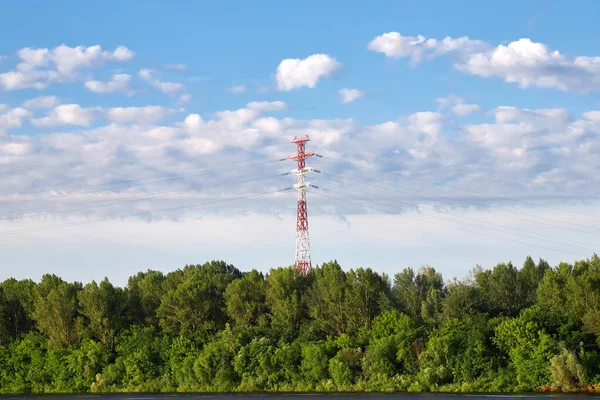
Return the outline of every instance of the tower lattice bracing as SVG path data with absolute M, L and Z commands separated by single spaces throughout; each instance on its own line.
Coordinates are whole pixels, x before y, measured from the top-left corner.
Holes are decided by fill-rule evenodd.
M 305 138 L 294 138 L 293 143 L 297 145 L 297 153 L 289 156 L 289 159 L 297 161 L 297 168 L 290 172 L 298 177 L 298 183 L 293 186 L 298 192 L 297 216 L 296 229 L 296 243 L 295 266 L 298 268 L 301 275 L 306 275 L 312 267 L 311 262 L 309 235 L 308 218 L 306 196 L 306 190 L 311 184 L 305 180 L 305 174 L 314 170 L 305 166 L 305 160 L 314 155 L 314 152 L 305 152 L 305 145 L 310 139 L 307 135 Z

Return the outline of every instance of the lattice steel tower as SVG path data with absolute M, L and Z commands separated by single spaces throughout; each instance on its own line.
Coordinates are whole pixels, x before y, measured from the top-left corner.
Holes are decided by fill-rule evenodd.
M 305 181 L 305 173 L 313 171 L 313 168 L 305 166 L 305 160 L 315 154 L 314 152 L 305 152 L 305 144 L 311 139 L 307 136 L 304 138 L 294 138 L 293 143 L 297 144 L 297 153 L 288 156 L 289 159 L 297 161 L 297 169 L 292 170 L 291 173 L 298 176 L 298 183 L 293 185 L 298 192 L 297 216 L 296 231 L 296 243 L 295 266 L 298 268 L 301 275 L 306 275 L 312 267 L 311 263 L 310 250 L 308 220 L 306 197 L 306 188 L 312 185 Z

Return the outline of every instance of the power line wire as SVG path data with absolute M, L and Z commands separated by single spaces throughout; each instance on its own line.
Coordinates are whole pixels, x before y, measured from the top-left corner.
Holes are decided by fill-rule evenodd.
M 125 187 L 132 187 L 141 186 L 148 183 L 152 183 L 163 182 L 182 179 L 188 177 L 205 175 L 211 173 L 224 172 L 248 167 L 248 166 L 279 162 L 287 160 L 288 159 L 278 159 L 276 160 L 271 160 L 242 164 L 232 167 L 212 169 L 205 169 L 189 173 L 176 175 L 172 174 L 165 177 L 160 177 L 146 178 L 135 180 L 126 180 L 120 182 L 131 182 L 134 184 L 129 184 L 116 187 L 111 187 L 103 189 L 81 192 L 61 194 L 43 197 L 6 202 L 0 202 L 0 205 L 5 205 L 16 204 L 33 201 L 63 197 L 75 194 L 81 194 L 96 193 L 113 190 Z M 33 192 L 27 192 L 15 194 L 8 194 L 0 195 L 0 197 L 4 197 L 28 194 L 34 194 L 54 192 L 58 190 L 68 190 L 109 185 L 116 184 L 114 183 L 105 183 L 107 184 L 88 185 L 71 188 L 55 189 L 45 191 Z
M 454 219 L 442 217 L 437 215 L 422 213 L 424 215 L 452 222 L 458 222 L 462 224 L 469 225 L 478 228 L 491 230 L 507 234 L 524 237 L 530 239 L 555 243 L 562 245 L 567 245 L 560 239 L 549 236 L 552 239 L 545 239 L 516 233 L 491 227 L 489 225 L 493 225 L 500 226 L 510 229 L 521 231 L 534 235 L 547 236 L 545 235 L 516 228 L 508 227 L 496 224 L 491 224 L 491 223 L 473 218 L 462 216 L 455 216 L 453 217 L 470 220 L 486 224 L 489 226 L 483 226 L 465 222 L 461 222 Z M 349 188 L 351 190 L 362 193 L 388 201 L 393 202 L 397 202 L 412 205 L 409 203 L 388 198 L 357 189 Z M 595 249 L 588 247 L 581 246 L 573 243 L 572 246 L 593 252 Z M 406 209 L 396 206 L 395 208 L 405 211 Z M 327 182 L 330 184 L 339 185 L 337 182 Z M 594 245 L 588 244 L 590 246 Z M 428 209 L 432 208 L 425 208 Z
M 91 224 L 120 219 L 130 217 L 147 215 L 147 214 L 151 213 L 147 211 L 138 213 L 115 217 L 110 217 L 99 219 L 67 223 L 50 225 L 39 227 L 0 232 L 0 237 L 11 236 L 17 234 L 36 232 L 46 230 Z M 154 211 L 154 213 L 159 213 L 168 212 L 191 208 L 195 208 L 215 204 L 242 199 L 246 199 L 254 197 L 286 191 L 292 189 L 292 187 L 288 187 L 286 188 L 272 191 L 240 196 L 224 199 L 209 202 L 176 207 Z
M 324 159 L 344 163 L 358 167 L 373 170 L 395 176 L 427 183 L 438 186 L 447 187 L 457 190 L 476 194 L 482 196 L 487 196 L 486 194 L 472 190 L 459 188 L 446 184 L 433 182 L 417 178 L 402 175 L 389 171 L 382 170 L 377 168 L 363 165 L 349 161 L 339 160 L 318 154 L 316 156 Z M 541 205 L 520 200 L 497 196 L 495 196 L 499 199 L 517 202 L 534 206 L 548 208 L 560 211 L 583 215 L 595 218 L 600 218 L 600 217 L 594 215 L 565 210 L 549 206 Z M 565 224 L 575 225 L 591 229 L 599 229 L 585 225 L 553 219 L 553 218 L 538 216 L 538 218 L 544 219 Z M 501 210 L 527 216 L 527 214 L 520 213 L 515 211 L 511 211 L 500 209 Z M 481 206 L 484 204 L 478 203 L 473 203 L 477 205 Z
M 366 205 L 356 202 L 348 201 L 346 198 L 342 199 L 332 196 L 326 195 L 317 191 L 315 194 L 333 199 L 344 203 L 357 205 L 393 215 L 397 215 L 401 217 L 415 220 L 435 225 L 479 235 L 487 236 L 496 239 L 507 241 L 524 245 L 533 246 L 560 252 L 568 253 L 583 257 L 587 257 L 589 256 L 569 251 L 565 251 L 545 246 L 501 237 L 480 232 L 474 231 L 430 221 L 418 218 L 400 214 L 386 210 L 381 209 L 370 205 Z M 332 190 L 320 187 L 316 190 L 324 190 L 332 193 L 336 193 L 342 196 L 357 198 L 356 196 L 349 195 L 333 191 Z
M 361 182 L 361 184 L 401 194 L 410 195 L 409 193 L 385 187 L 380 185 L 376 185 L 366 182 Z M 357 175 L 349 173 L 337 171 L 338 174 L 343 174 L 348 175 L 368 181 L 373 181 L 385 183 L 393 186 L 395 184 L 371 178 L 367 178 Z M 530 222 L 538 222 L 520 218 L 508 216 L 487 210 L 482 211 L 486 213 L 515 219 L 519 221 Z M 547 235 L 537 233 L 532 233 L 534 234 L 545 236 L 556 239 L 593 246 L 592 244 L 578 241 L 574 241 L 567 239 L 560 239 Z M 432 197 L 426 198 L 421 196 L 421 199 L 455 205 L 451 202 Z M 533 232 L 498 224 L 495 225 L 511 229 L 519 230 L 525 232 L 531 233 Z M 469 217 L 461 216 L 465 218 L 488 224 L 490 222 L 474 219 Z M 596 233 L 576 230 L 575 231 L 593 235 L 600 235 L 600 233 Z M 337 175 L 327 172 L 321 171 L 322 174 L 331 176 L 335 176 Z M 558 228 L 565 229 L 571 229 L 568 228 L 557 226 Z M 455 201 L 461 201 L 461 199 L 455 199 Z M 407 204 L 413 205 L 412 204 L 404 202 Z M 555 226 L 554 224 L 549 226 Z
M 154 195 L 140 194 L 123 198 L 119 201 L 114 201 L 111 203 L 63 210 L 59 210 L 52 212 L 46 212 L 34 213 L 33 216 L 58 214 L 104 207 L 121 204 L 167 197 L 181 193 L 192 191 L 202 192 L 208 190 L 218 188 L 233 186 L 250 182 L 269 179 L 290 174 L 288 173 L 274 175 L 244 180 L 226 184 L 222 184 L 204 187 L 205 186 L 200 186 L 174 191 L 169 191 L 159 192 Z M 12 216 L 14 217 L 0 218 L 0 221 L 5 220 L 10 220 L 21 219 L 23 216 Z M 107 201 L 111 201 L 111 199 L 104 199 L 92 202 L 84 202 L 78 204 L 90 204 Z M 16 209 L 15 213 L 21 211 Z M 28 216 L 32 216 L 30 213 Z

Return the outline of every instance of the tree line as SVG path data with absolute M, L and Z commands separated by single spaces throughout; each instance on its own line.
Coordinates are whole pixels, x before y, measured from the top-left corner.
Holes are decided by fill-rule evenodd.
M 600 391 L 600 260 L 596 254 L 589 259 L 550 267 L 546 261 L 527 258 L 521 268 L 504 262 L 490 269 L 474 268 L 464 280 L 446 280 L 433 267 L 406 268 L 391 277 L 363 267 L 346 271 L 335 261 L 319 265 L 306 276 L 298 276 L 292 266 L 273 269 L 266 274 L 254 270 L 245 273 L 222 261 L 189 266 L 167 273 L 149 270 L 130 277 L 126 287 L 116 287 L 107 280 L 89 283 L 67 282 L 55 275 L 44 275 L 40 281 L 7 279 L 0 286 L 0 393 L 150 392 L 299 391 L 434 391 L 457 392 L 567 391 Z

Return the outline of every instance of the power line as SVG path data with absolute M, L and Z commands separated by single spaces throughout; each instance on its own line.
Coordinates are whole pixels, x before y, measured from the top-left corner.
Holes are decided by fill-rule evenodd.
M 0 237 L 11 236 L 17 234 L 36 232 L 46 230 L 83 225 L 91 224 L 120 219 L 130 217 L 147 215 L 150 212 L 139 212 L 141 213 L 129 214 L 124 216 L 112 217 L 68 223 L 50 225 L 33 228 L 27 228 L 16 230 L 0 232 Z M 242 199 L 246 199 L 254 197 L 286 191 L 292 189 L 292 187 L 288 187 L 286 188 L 272 191 L 240 196 L 224 199 L 209 202 L 177 207 L 154 211 L 154 213 L 159 213 L 175 211 L 183 209 L 194 208 L 231 201 Z
M 487 176 L 484 180 L 492 182 L 497 182 L 501 183 L 505 185 L 515 186 L 515 182 L 507 179 L 500 178 Z M 455 143 L 460 145 L 469 144 L 468 142 L 461 141 L 447 137 L 444 137 L 444 139 Z M 566 210 L 560 210 L 562 211 L 591 216 L 595 218 L 600 218 L 598 215 L 593 215 Z M 517 185 L 520 189 L 531 190 L 527 186 L 519 182 Z M 545 192 L 556 196 L 556 193 L 544 188 L 541 189 Z M 494 158 L 486 157 L 482 160 L 487 160 L 494 161 Z M 379 157 L 380 156 L 373 153 L 370 153 L 371 155 Z M 462 168 L 472 166 L 472 164 L 468 164 Z M 529 203 L 538 206 L 543 206 L 535 203 Z M 361 154 L 365 154 L 364 151 L 361 150 Z M 336 145 L 336 149 L 341 146 Z M 349 149 L 348 146 L 344 148 Z M 578 165 L 584 165 L 583 163 Z
M 175 175 L 171 175 L 164 177 L 158 177 L 121 181 L 134 183 L 120 186 L 96 190 L 74 193 L 61 194 L 43 197 L 39 197 L 31 199 L 20 200 L 7 202 L 0 202 L 0 205 L 4 205 L 17 204 L 26 202 L 56 198 L 68 196 L 74 194 L 81 194 L 96 193 L 118 189 L 125 187 L 132 187 L 141 186 L 148 183 L 152 183 L 163 182 L 182 179 L 188 177 L 205 175 L 211 173 L 224 172 L 248 167 L 254 165 L 260 165 L 270 163 L 281 162 L 288 159 L 279 159 L 273 160 L 241 164 L 231 167 L 216 169 L 205 169 L 190 173 Z M 89 185 L 69 188 L 57 189 L 35 192 L 27 192 L 15 194 L 8 194 L 0 195 L 0 197 L 15 196 L 17 195 L 47 193 L 59 190 L 68 190 L 109 185 L 116 184 L 114 183 L 105 183 L 107 184 Z
M 43 212 L 32 214 L 35 215 L 46 215 L 68 213 L 68 212 L 85 210 L 127 203 L 168 197 L 177 194 L 192 191 L 202 192 L 207 190 L 224 187 L 234 186 L 240 184 L 273 178 L 281 176 L 289 175 L 289 173 L 280 174 L 262 177 L 225 184 L 214 185 L 205 187 L 201 186 L 174 191 L 159 192 L 154 195 L 141 194 L 127 197 L 120 200 L 105 204 L 63 210 L 59 210 L 52 212 Z M 21 216 L 14 216 L 7 218 L 0 218 L 0 221 L 5 220 L 10 220 L 21 219 Z M 91 204 L 110 200 L 104 199 L 92 202 L 84 202 L 78 204 Z M 21 211 L 16 209 L 15 213 Z
M 480 232 L 474 231 L 430 221 L 418 218 L 400 214 L 386 210 L 381 209 L 370 205 L 366 205 L 356 202 L 347 201 L 346 197 L 352 197 L 356 198 L 357 197 L 333 191 L 320 187 L 318 188 L 321 190 L 325 190 L 332 193 L 336 193 L 345 197 L 342 199 L 324 194 L 319 192 L 314 192 L 317 194 L 326 197 L 328 197 L 346 204 L 352 204 L 376 210 L 382 212 L 410 219 L 435 225 L 479 235 L 487 236 L 496 239 L 507 241 L 524 245 L 533 246 L 560 252 L 570 253 L 582 257 L 587 257 L 589 256 L 569 251 L 564 251 L 554 248 L 511 239 L 501 237 Z
M 498 229 L 488 226 L 483 226 L 461 221 L 461 224 L 469 225 L 478 228 L 491 230 L 512 235 L 519 236 L 531 239 L 551 242 L 563 245 L 566 245 L 561 239 L 550 237 L 552 239 L 543 239 L 536 237 L 515 233 L 509 231 Z M 525 232 L 533 235 L 546 236 L 548 235 L 539 234 L 521 229 L 508 227 L 496 224 L 490 224 L 489 222 L 463 216 L 455 216 L 459 218 L 471 220 L 489 225 L 494 225 Z M 409 203 L 388 198 L 357 189 L 351 188 L 351 190 L 389 201 L 402 203 L 411 205 Z M 451 222 L 460 222 L 453 219 L 423 213 L 424 215 L 428 215 L 433 217 Z M 595 251 L 595 249 L 574 244 L 572 246 L 591 251 Z M 398 206 L 394 207 L 404 211 L 405 209 Z M 330 184 L 339 185 L 338 183 L 332 182 L 327 182 Z M 589 244 L 587 245 L 594 246 Z
M 368 186 L 406 195 L 411 195 L 409 193 L 382 186 L 364 182 L 361 184 Z M 362 177 L 362 176 L 344 172 L 337 172 L 340 174 L 350 175 L 367 181 L 371 180 L 388 184 L 393 186 L 395 184 L 375 179 Z M 505 215 L 486 210 L 485 213 L 511 218 L 521 221 L 539 223 L 539 222 Z M 537 233 L 533 233 L 539 235 L 561 240 L 593 246 L 594 245 L 588 243 L 566 239 L 560 239 L 547 235 Z M 441 200 L 431 197 L 429 198 L 421 197 L 422 199 L 432 201 L 453 205 L 453 203 L 449 201 Z M 498 224 L 495 225 L 530 233 L 533 232 Z M 600 235 L 600 233 L 589 232 L 577 230 L 573 230 L 575 231 L 593 235 Z M 483 221 L 463 216 L 463 218 L 474 220 L 479 222 L 488 223 L 487 221 Z M 540 223 L 543 225 L 555 226 L 562 229 L 567 229 L 571 230 L 570 228 Z M 327 175 L 336 176 L 336 174 L 328 173 L 322 171 L 322 174 Z M 456 201 L 463 201 L 460 199 L 453 199 Z M 407 204 L 412 205 L 412 204 L 404 202 Z M 444 195 L 439 197 L 445 197 Z
M 433 185 L 447 187 L 457 190 L 477 194 L 481 196 L 487 196 L 486 194 L 468 189 L 464 189 L 441 183 L 437 183 L 412 177 L 404 176 L 390 171 L 386 171 L 373 167 L 366 166 L 348 161 L 338 160 L 318 154 L 315 156 L 334 161 L 349 164 L 361 168 L 373 170 L 395 176 L 408 179 L 429 183 Z M 570 211 L 548 206 L 535 204 L 520 200 L 497 196 L 498 199 L 513 201 L 530 205 L 531 206 L 535 206 L 553 209 L 555 210 L 577 214 L 582 214 L 586 216 L 590 216 L 595 218 L 599 218 L 598 216 Z M 597 229 L 597 228 L 575 223 L 558 220 L 551 218 L 538 216 L 537 218 L 545 219 L 556 222 L 584 227 L 590 229 Z M 500 210 L 527 216 L 527 214 L 507 210 L 499 209 Z M 472 202 L 472 203 L 482 207 L 484 204 Z M 416 189 L 410 188 L 414 190 Z
M 585 231 L 578 229 L 544 222 L 516 217 L 502 214 L 488 210 L 485 212 L 492 214 L 521 221 L 525 221 L 536 224 L 583 233 L 592 235 L 596 235 L 599 233 Z M 440 195 L 429 190 L 429 191 L 421 189 L 416 189 L 394 183 L 386 182 L 387 184 L 403 188 L 411 191 L 429 193 L 434 193 L 437 197 L 454 201 L 475 205 L 480 207 L 485 205 L 479 203 L 470 201 L 465 199 L 461 199 L 448 196 Z M 515 211 L 498 208 L 498 210 L 513 214 L 529 217 L 529 215 Z M 360 178 L 364 180 L 373 180 L 377 181 L 376 179 L 364 178 L 364 177 L 346 172 L 342 172 L 342 173 Z M 429 198 L 431 200 L 451 204 L 453 202 Z M 398 191 L 399 190 L 386 189 L 396 192 L 406 194 L 406 192 Z M 561 223 L 568 224 L 567 222 L 563 222 Z

